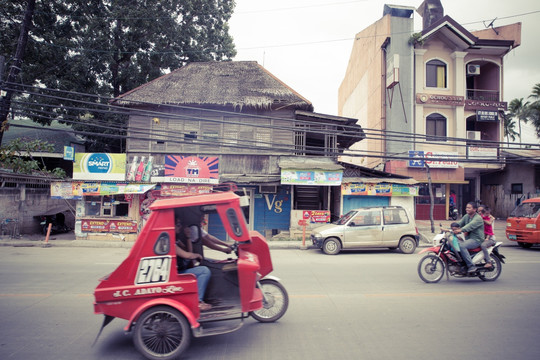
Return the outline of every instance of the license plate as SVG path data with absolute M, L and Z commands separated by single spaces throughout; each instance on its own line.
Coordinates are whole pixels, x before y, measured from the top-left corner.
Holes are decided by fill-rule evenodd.
M 517 240 L 517 236 L 515 235 L 509 234 L 508 237 L 509 240 Z

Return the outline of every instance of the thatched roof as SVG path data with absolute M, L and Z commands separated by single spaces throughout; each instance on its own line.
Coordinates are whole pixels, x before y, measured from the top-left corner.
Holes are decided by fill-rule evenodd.
M 132 106 L 144 103 L 171 105 L 202 106 L 206 105 L 229 106 L 241 109 L 245 107 L 274 109 L 286 107 L 291 107 L 295 109 L 314 110 L 311 103 L 274 76 L 255 61 L 232 61 L 228 62 L 205 62 L 191 63 L 166 75 L 162 76 L 118 97 L 113 101 L 115 104 Z

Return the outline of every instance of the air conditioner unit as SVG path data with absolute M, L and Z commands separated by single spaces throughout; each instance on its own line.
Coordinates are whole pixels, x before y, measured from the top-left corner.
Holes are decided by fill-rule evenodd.
M 259 188 L 259 193 L 263 194 L 266 193 L 273 193 L 271 194 L 277 193 L 277 185 L 260 185 Z
M 480 65 L 474 65 L 470 64 L 472 65 L 467 65 L 467 75 L 480 75 Z
M 467 131 L 467 139 L 470 140 L 481 140 L 481 132 L 479 131 Z

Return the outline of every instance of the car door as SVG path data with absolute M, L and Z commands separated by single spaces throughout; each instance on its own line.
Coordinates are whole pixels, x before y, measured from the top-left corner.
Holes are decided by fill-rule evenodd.
M 381 209 L 360 209 L 352 219 L 347 224 L 344 231 L 344 235 L 343 248 L 349 248 L 372 247 L 381 246 L 382 242 L 382 236 Z
M 383 211 L 383 218 L 382 245 L 386 247 L 398 247 L 400 238 L 404 235 L 415 234 L 414 227 L 410 222 L 408 215 L 404 208 L 385 208 Z

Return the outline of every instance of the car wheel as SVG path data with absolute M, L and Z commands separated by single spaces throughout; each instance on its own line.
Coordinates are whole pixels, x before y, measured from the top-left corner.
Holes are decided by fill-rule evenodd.
M 417 244 L 416 243 L 415 239 L 409 236 L 405 236 L 400 240 L 399 247 L 401 252 L 407 254 L 411 254 L 415 252 Z
M 324 253 L 330 255 L 335 255 L 339 253 L 341 249 L 341 244 L 339 240 L 335 238 L 330 238 L 326 240 L 325 241 L 322 248 Z

